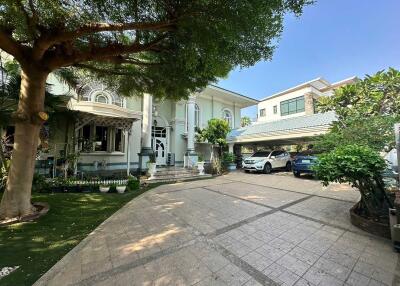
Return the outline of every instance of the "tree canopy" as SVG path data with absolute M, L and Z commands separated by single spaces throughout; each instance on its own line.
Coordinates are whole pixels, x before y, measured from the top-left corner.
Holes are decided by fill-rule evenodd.
M 320 97 L 318 103 L 318 109 L 323 112 L 330 111 L 336 111 L 337 119 L 329 133 L 323 136 L 317 142 L 316 147 L 323 150 L 332 150 L 335 146 L 356 143 L 368 146 L 378 151 L 382 150 L 384 146 L 394 146 L 393 124 L 400 121 L 400 71 L 391 68 L 386 71 L 381 71 L 371 76 L 367 75 L 364 79 L 360 80 L 353 84 L 342 87 L 335 91 L 334 95 L 329 97 Z
M 250 117 L 246 116 L 243 116 L 241 119 L 241 127 L 245 127 L 250 125 L 252 121 L 251 121 Z
M 275 38 L 281 34 L 284 14 L 288 12 L 300 14 L 304 5 L 312 2 L 308 0 L 279 0 L 269 1 L 249 0 L 215 1 L 115 0 L 111 1 L 99 0 L 73 0 L 69 1 L 53 0 L 3 0 L 0 4 L 0 48 L 14 56 L 22 66 L 34 65 L 39 69 L 49 71 L 71 66 L 85 69 L 125 94 L 140 93 L 147 92 L 155 96 L 175 98 L 184 97 L 198 88 L 205 87 L 209 82 L 227 74 L 235 66 L 250 66 L 262 59 L 271 58 L 275 43 Z
M 227 121 L 223 119 L 213 118 L 213 119 L 209 120 L 206 128 L 197 130 L 197 139 L 201 142 L 207 142 L 213 145 L 218 145 L 221 147 L 225 145 L 226 145 L 226 139 L 230 129 L 228 121 Z

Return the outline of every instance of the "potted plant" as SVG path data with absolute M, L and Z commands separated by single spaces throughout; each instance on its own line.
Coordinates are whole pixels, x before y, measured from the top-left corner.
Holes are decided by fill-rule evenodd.
M 228 171 L 231 171 L 236 170 L 235 157 L 233 153 L 224 153 L 224 159 L 223 157 L 224 164 L 225 164 Z
M 125 192 L 127 186 L 125 185 L 127 184 L 118 184 L 116 187 L 117 192 L 121 194 Z
M 102 193 L 106 193 L 110 190 L 110 186 L 108 185 L 104 185 L 100 184 L 99 187 L 100 192 Z
M 156 161 L 155 154 L 153 153 L 149 155 L 149 161 L 147 162 L 148 172 L 150 174 L 150 178 L 148 179 L 153 179 L 156 172 Z
M 197 168 L 199 172 L 199 175 L 203 175 L 205 174 L 204 171 L 204 165 L 205 163 L 203 158 L 200 154 L 198 157 Z

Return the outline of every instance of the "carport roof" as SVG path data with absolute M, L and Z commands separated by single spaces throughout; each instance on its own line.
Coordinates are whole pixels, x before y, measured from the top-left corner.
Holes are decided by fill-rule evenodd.
M 247 142 L 256 137 L 258 141 L 264 136 L 267 141 L 269 136 L 275 136 L 278 134 L 283 137 L 294 132 L 298 133 L 303 131 L 306 133 L 315 130 L 325 130 L 336 120 L 336 116 L 334 112 L 327 112 L 325 113 L 318 113 L 310 115 L 289 118 L 276 121 L 255 124 L 233 130 L 229 133 L 227 138 L 229 142 L 242 141 L 238 139 L 245 138 Z

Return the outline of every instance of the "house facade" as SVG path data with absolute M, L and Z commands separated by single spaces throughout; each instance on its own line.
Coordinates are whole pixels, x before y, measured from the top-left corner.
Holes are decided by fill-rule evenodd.
M 337 116 L 332 112 L 322 113 L 318 113 L 316 109 L 316 103 L 319 97 L 333 95 L 335 89 L 345 85 L 353 83 L 357 80 L 355 76 L 332 84 L 323 78 L 318 78 L 301 84 L 269 96 L 261 100 L 257 106 L 257 121 L 253 124 L 249 126 L 232 130 L 228 138 L 229 147 L 232 152 L 235 146 L 248 146 L 254 149 L 261 147 L 275 148 L 279 146 L 289 149 L 296 145 L 309 143 L 316 137 L 326 133 Z
M 73 112 L 67 117 L 62 117 L 50 126 L 46 126 L 47 131 L 41 132 L 40 152 L 38 154 L 36 170 L 40 173 L 54 175 L 58 172 L 57 162 L 67 154 L 79 154 L 75 168 L 77 172 L 85 173 L 103 171 L 127 171 L 146 170 L 151 153 L 155 153 L 157 166 L 166 166 L 191 167 L 195 165 L 200 154 L 206 161 L 210 155 L 210 147 L 208 143 L 195 142 L 195 127 L 205 128 L 209 119 L 220 118 L 228 121 L 232 129 L 240 127 L 240 109 L 257 104 L 258 101 L 234 92 L 211 85 L 200 92 L 193 94 L 186 100 L 175 101 L 167 99 L 156 99 L 147 94 L 142 97 L 123 98 L 101 83 L 92 82 L 81 86 L 75 93 L 57 81 L 54 77 L 50 77 L 48 82 L 52 85 L 52 93 L 60 95 L 69 93 L 70 97 L 67 104 L 67 109 Z

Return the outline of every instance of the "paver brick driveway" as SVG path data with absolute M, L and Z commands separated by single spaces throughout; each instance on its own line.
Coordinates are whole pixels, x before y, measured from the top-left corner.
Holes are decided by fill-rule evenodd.
M 106 221 L 43 276 L 35 285 L 254 285 L 400 285 L 399 256 L 392 251 L 390 241 L 371 236 L 352 226 L 349 221 L 348 210 L 358 199 L 358 193 L 343 185 L 333 185 L 324 190 L 318 181 L 299 179 L 279 174 L 267 175 L 247 174 L 236 172 L 225 176 L 212 179 L 160 186 L 132 201 Z

